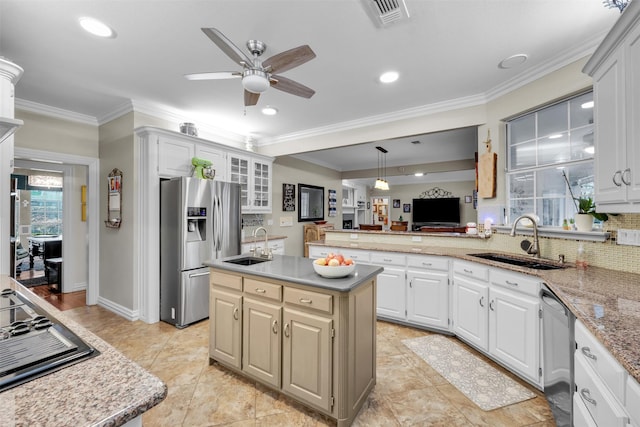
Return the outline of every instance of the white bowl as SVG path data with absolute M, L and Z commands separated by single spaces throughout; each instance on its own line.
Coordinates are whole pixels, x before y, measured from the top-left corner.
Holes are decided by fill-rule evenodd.
M 314 262 L 313 265 L 315 272 L 321 276 L 327 278 L 338 278 L 345 277 L 351 274 L 355 269 L 355 264 L 350 265 L 338 266 L 325 266 L 319 265 Z

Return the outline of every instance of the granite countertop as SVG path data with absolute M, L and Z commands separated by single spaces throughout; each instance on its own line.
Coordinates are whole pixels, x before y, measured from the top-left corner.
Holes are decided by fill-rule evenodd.
M 273 279 L 340 292 L 349 292 L 368 280 L 376 276 L 383 271 L 383 267 L 356 264 L 354 273 L 342 278 L 325 278 L 317 274 L 313 267 L 311 259 L 300 257 L 281 255 L 274 255 L 272 260 L 252 265 L 246 266 L 230 263 L 225 261 L 250 256 L 246 254 L 208 261 L 204 265 L 239 273 L 249 274 L 266 278 Z
M 572 264 L 567 264 L 567 268 L 555 270 L 537 270 L 478 258 L 469 255 L 485 251 L 459 248 L 433 247 L 413 248 L 407 245 L 374 243 L 359 243 L 358 249 L 430 255 L 448 256 L 539 277 L 567 306 L 574 314 L 600 341 L 629 373 L 640 383 L 640 275 L 631 273 L 590 266 L 586 269 L 578 269 Z M 348 244 L 317 242 L 310 243 L 319 246 L 342 247 L 353 250 Z M 513 256 L 510 252 L 503 254 Z
M 98 350 L 101 354 L 0 393 L 0 425 L 31 426 L 41 425 L 54 426 L 120 426 L 137 417 L 162 401 L 167 396 L 167 386 L 159 379 L 123 355 L 110 345 L 66 316 L 63 311 L 58 310 L 9 277 L 0 275 L 0 289 L 10 288 L 19 291 L 43 309 L 49 312 L 86 342 Z

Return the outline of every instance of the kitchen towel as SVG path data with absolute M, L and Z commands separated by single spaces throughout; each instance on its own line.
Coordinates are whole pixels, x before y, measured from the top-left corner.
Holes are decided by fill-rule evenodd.
M 453 339 L 438 335 L 429 335 L 424 337 L 402 340 L 403 344 L 419 356 L 467 397 L 483 410 L 488 411 L 530 399 L 537 396 L 532 392 L 474 355 Z

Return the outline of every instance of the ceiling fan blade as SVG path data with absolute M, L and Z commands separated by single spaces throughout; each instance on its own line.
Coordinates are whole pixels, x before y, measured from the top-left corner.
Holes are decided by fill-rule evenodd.
M 229 57 L 237 63 L 243 66 L 245 65 L 252 66 L 254 62 L 244 52 L 235 45 L 220 31 L 214 28 L 201 28 L 202 31 Z
M 199 73 L 187 74 L 183 76 L 189 80 L 207 80 L 224 79 L 237 78 L 242 77 L 242 72 L 230 72 L 224 71 L 226 72 L 211 72 Z
M 275 55 L 267 59 L 263 63 L 263 67 L 268 69 L 270 67 L 270 72 L 273 73 L 277 72 L 281 73 L 296 67 L 305 63 L 316 57 L 316 55 L 308 45 L 303 45 L 298 47 L 297 47 Z
M 244 105 L 247 106 L 252 106 L 256 105 L 261 94 L 257 93 L 253 93 L 246 90 L 244 92 Z
M 278 75 L 271 75 L 271 87 L 282 91 L 288 93 L 298 96 L 306 98 L 311 98 L 315 94 L 314 90 L 310 88 L 292 80 Z

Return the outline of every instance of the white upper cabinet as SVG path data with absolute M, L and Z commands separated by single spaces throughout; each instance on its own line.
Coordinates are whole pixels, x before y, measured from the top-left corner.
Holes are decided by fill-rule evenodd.
M 184 176 L 191 176 L 192 166 L 192 159 L 195 155 L 195 144 L 190 141 L 185 141 L 175 138 L 160 136 L 158 139 L 158 172 L 160 176 L 170 178 Z
M 271 213 L 272 209 L 271 196 L 272 171 L 273 163 L 272 159 L 261 156 L 251 155 L 240 155 L 233 153 L 229 153 L 227 167 L 228 181 L 241 184 L 241 199 L 242 213 Z
M 627 7 L 621 17 L 585 66 L 583 71 L 592 76 L 594 81 L 595 123 L 595 197 L 599 212 L 640 212 L 640 123 L 638 119 L 640 112 L 640 39 L 640 4 L 632 2 Z
M 195 156 L 212 162 L 212 167 L 215 171 L 215 175 L 214 180 L 219 181 L 228 181 L 227 172 L 227 152 L 220 148 L 213 147 L 197 144 Z

